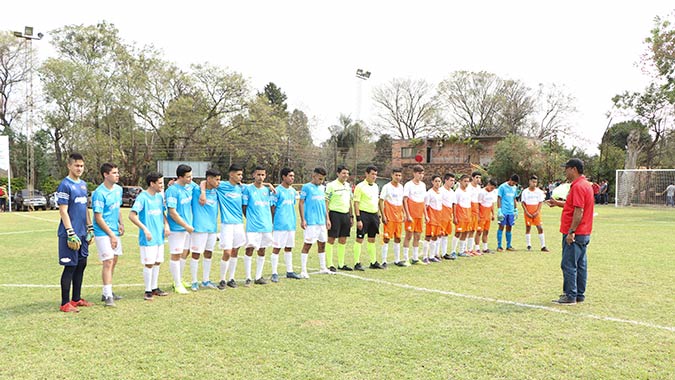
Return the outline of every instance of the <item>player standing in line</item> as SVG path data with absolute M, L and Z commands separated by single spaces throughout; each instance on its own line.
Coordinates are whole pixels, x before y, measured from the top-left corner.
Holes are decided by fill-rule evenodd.
M 237 284 L 234 278 L 236 270 L 238 249 L 246 243 L 246 237 L 243 222 L 243 217 L 242 198 L 243 188 L 241 182 L 243 175 L 243 168 L 236 164 L 232 164 L 228 170 L 228 181 L 221 181 L 216 189 L 218 197 L 219 209 L 221 220 L 220 243 L 220 248 L 223 249 L 223 253 L 220 265 L 220 279 L 218 289 L 223 290 L 227 287 L 236 288 Z M 207 201 L 205 192 L 206 184 L 204 181 L 200 184 L 201 192 L 199 203 L 203 204 Z M 225 280 L 229 269 L 229 281 Z
M 427 192 L 425 198 L 425 215 L 427 222 L 424 246 L 423 263 L 427 264 L 431 262 L 440 262 L 441 260 L 436 254 L 437 240 L 441 230 L 441 225 L 443 205 L 441 190 L 442 184 L 441 177 L 437 175 L 432 175 L 432 186 Z
M 171 259 L 169 268 L 173 279 L 173 287 L 175 292 L 181 294 L 188 294 L 182 281 L 182 277 L 187 257 L 190 251 L 190 235 L 194 230 L 193 226 L 192 201 L 193 192 L 192 169 L 189 165 L 181 164 L 176 169 L 176 181 L 165 192 L 166 204 L 168 211 L 168 220 L 171 233 L 168 238 L 169 248 Z
M 532 175 L 529 180 L 529 187 L 523 190 L 521 194 L 521 202 L 524 212 L 524 216 L 526 228 L 526 233 L 525 235 L 528 252 L 531 250 L 531 236 L 530 232 L 533 225 L 537 228 L 539 238 L 542 252 L 549 252 L 549 250 L 546 246 L 545 241 L 541 218 L 541 211 L 543 203 L 545 199 L 545 193 L 537 187 L 538 182 L 538 178 L 536 175 Z
M 466 253 L 467 249 L 467 245 L 468 229 L 470 228 L 471 220 L 471 196 L 469 188 L 470 176 L 465 174 L 459 178 L 459 186 L 455 192 L 456 202 L 454 206 L 454 216 L 453 221 L 456 227 L 456 234 L 458 234 L 459 243 L 458 256 L 463 257 L 472 257 Z
M 301 227 L 304 231 L 304 242 L 301 253 L 301 272 L 300 277 L 305 279 L 309 278 L 307 268 L 308 254 L 312 244 L 317 243 L 318 255 L 321 274 L 334 274 L 326 266 L 325 244 L 327 240 L 327 229 L 330 229 L 331 223 L 326 206 L 326 196 L 323 184 L 327 173 L 324 168 L 318 167 L 314 169 L 311 182 L 304 184 L 301 190 L 298 205 L 301 222 Z
M 286 267 L 286 277 L 292 279 L 300 279 L 300 276 L 294 272 L 292 260 L 292 250 L 295 245 L 295 235 L 297 226 L 295 208 L 296 201 L 299 196 L 298 192 L 292 187 L 294 180 L 294 170 L 286 167 L 281 169 L 280 173 L 281 177 L 281 183 L 276 189 L 276 193 L 273 199 L 272 209 L 273 223 L 273 253 L 271 257 L 272 271 L 271 282 L 279 282 L 278 269 L 279 255 L 281 248 L 284 248 L 284 259 Z
M 496 189 L 497 185 L 496 181 L 491 179 L 481 191 L 478 198 L 480 206 L 480 219 L 479 217 L 480 224 L 479 226 L 481 230 L 480 236 L 482 241 L 482 253 L 493 253 L 488 247 L 488 237 L 491 223 L 494 219 L 494 204 L 497 200 L 497 193 Z
M 122 189 L 117 183 L 119 179 L 119 170 L 116 164 L 105 163 L 100 167 L 100 172 L 104 179 L 103 183 L 99 185 L 92 195 L 92 210 L 94 214 L 93 226 L 98 255 L 102 263 L 102 281 L 103 285 L 102 300 L 106 306 L 115 307 L 114 301 L 122 298 L 115 295 L 112 290 L 112 279 L 118 256 L 122 254 L 122 243 L 120 238 L 124 233 L 120 207 L 122 200 Z
M 164 182 L 162 174 L 155 172 L 151 172 L 146 177 L 147 189 L 139 194 L 135 200 L 129 215 L 130 221 L 139 228 L 139 243 L 141 264 L 144 266 L 143 273 L 145 291 L 144 300 L 152 301 L 154 296 L 166 296 L 169 294 L 158 287 L 158 280 L 161 264 L 164 260 L 164 240 L 166 235 L 171 235 L 167 219 L 164 213 L 165 207 L 162 192 L 164 188 Z
M 443 178 L 444 183 L 440 190 L 442 197 L 443 209 L 441 215 L 441 236 L 439 240 L 440 250 L 443 259 L 450 260 L 455 260 L 457 257 L 455 250 L 459 239 L 453 235 L 453 207 L 456 201 L 455 194 L 453 187 L 455 183 L 455 175 L 451 173 L 446 173 Z M 448 254 L 448 236 L 453 236 L 452 250 L 451 254 Z
M 221 173 L 216 169 L 211 168 L 206 171 L 206 179 L 205 190 L 206 200 L 204 206 L 198 202 L 201 194 L 201 190 L 199 186 L 193 186 L 192 199 L 193 224 L 194 230 L 191 236 L 191 248 L 192 256 L 190 265 L 191 275 L 191 290 L 195 291 L 199 290 L 198 271 L 199 257 L 203 252 L 203 273 L 201 286 L 210 289 L 215 289 L 217 286 L 210 281 L 210 276 L 212 261 L 212 255 L 215 245 L 217 237 L 218 217 L 218 204 L 217 189 L 220 183 L 221 177 Z
M 396 266 L 402 267 L 409 266 L 408 262 L 400 259 L 400 250 L 401 236 L 403 224 L 406 219 L 405 212 L 403 206 L 403 186 L 400 182 L 402 177 L 402 168 L 392 168 L 392 180 L 388 183 L 384 185 L 380 193 L 380 197 L 379 206 L 383 224 L 383 235 L 382 260 L 383 266 L 387 261 L 388 242 L 393 238 L 394 262 Z
M 84 271 L 87 264 L 89 243 L 94 239 L 94 233 L 90 215 L 87 209 L 87 184 L 80 178 L 84 170 L 84 160 L 82 155 L 78 153 L 72 153 L 69 157 L 67 163 L 69 174 L 62 181 L 57 189 L 57 202 L 59 206 L 60 222 L 58 228 L 58 246 L 59 264 L 63 266 L 63 270 L 61 278 L 61 303 L 60 310 L 64 312 L 79 312 L 78 307 L 86 307 L 94 305 L 80 297 Z M 70 294 L 72 284 L 72 299 Z
M 378 168 L 371 165 L 366 168 L 365 173 L 365 179 L 356 186 L 354 192 L 354 211 L 357 223 L 357 228 L 356 239 L 354 249 L 354 256 L 355 268 L 360 267 L 360 253 L 363 241 L 365 235 L 367 235 L 367 250 L 370 260 L 370 269 L 386 269 L 386 261 L 381 265 L 376 258 L 376 251 L 375 240 L 376 236 L 379 232 L 380 218 L 378 212 L 379 187 L 375 182 L 377 178 Z
M 352 268 L 345 265 L 345 257 L 346 241 L 350 234 L 350 230 L 353 224 L 352 193 L 351 185 L 346 181 L 349 177 L 349 170 L 343 165 L 337 166 L 337 178 L 326 185 L 326 206 L 329 211 L 330 225 L 328 232 L 328 243 L 326 250 L 327 265 L 331 271 L 335 272 L 337 270 L 333 265 L 333 249 L 336 237 L 338 241 L 337 254 L 338 258 L 338 269 L 351 272 Z M 355 248 L 354 254 L 355 258 L 360 254 L 360 247 Z M 357 270 L 364 270 L 359 264 L 353 269 Z
M 411 264 L 419 264 L 419 244 L 425 216 L 425 212 L 424 199 L 427 191 L 426 186 L 422 181 L 424 176 L 424 168 L 420 165 L 416 165 L 412 167 L 413 173 L 413 179 L 409 181 L 404 185 L 403 196 L 403 205 L 406 217 L 405 226 L 406 231 L 404 239 L 404 258 L 407 262 L 409 255 L 409 247 L 412 238 L 413 251 Z
M 498 197 L 497 201 L 498 205 L 498 215 L 499 225 L 497 235 L 498 248 L 497 249 L 498 252 L 503 252 L 502 243 L 502 237 L 504 229 L 506 229 L 506 251 L 515 251 L 511 244 L 512 240 L 512 234 L 511 230 L 518 216 L 517 202 L 516 197 L 518 190 L 517 185 L 519 181 L 519 175 L 513 174 L 508 181 L 501 184 L 498 189 Z
M 469 188 L 471 195 L 471 200 L 472 218 L 467 242 L 468 246 L 467 252 L 473 256 L 478 256 L 482 255 L 480 248 L 480 241 L 481 231 L 479 228 L 479 219 L 480 217 L 478 197 L 480 193 L 482 176 L 480 172 L 474 171 L 471 175 L 471 179 Z
M 266 177 L 266 169 L 258 165 L 253 172 L 254 183 L 244 186 L 242 201 L 243 213 L 246 218 L 246 230 L 247 242 L 244 260 L 246 277 L 245 286 L 251 286 L 251 275 L 252 257 L 254 250 L 257 250 L 256 273 L 254 283 L 258 285 L 263 285 L 268 283 L 262 276 L 265 258 L 265 251 L 267 247 L 272 246 L 273 240 L 273 225 L 271 209 L 273 198 L 268 187 L 264 186 L 264 181 Z

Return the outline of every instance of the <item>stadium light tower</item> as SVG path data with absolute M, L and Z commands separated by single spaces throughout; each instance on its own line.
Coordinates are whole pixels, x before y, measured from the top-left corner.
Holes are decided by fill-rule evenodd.
M 358 154 L 357 149 L 359 138 L 359 129 L 361 125 L 360 121 L 361 119 L 362 88 L 362 83 L 370 78 L 371 72 L 360 68 L 356 70 L 357 86 L 357 103 L 356 116 L 354 122 L 359 123 L 355 131 L 355 135 L 354 154 L 355 156 L 354 169 L 353 169 L 355 181 L 356 183 L 356 177 L 358 174 Z
M 28 107 L 28 115 L 26 127 L 27 161 L 26 166 L 27 186 L 30 191 L 34 190 L 35 186 L 35 170 L 33 138 L 33 124 L 34 112 L 33 89 L 33 57 L 32 40 L 42 40 L 44 35 L 41 33 L 33 34 L 34 31 L 32 26 L 26 26 L 23 33 L 17 31 L 13 32 L 15 37 L 24 39 L 24 46 L 28 53 L 26 60 L 26 70 L 29 76 L 26 94 L 26 99 Z

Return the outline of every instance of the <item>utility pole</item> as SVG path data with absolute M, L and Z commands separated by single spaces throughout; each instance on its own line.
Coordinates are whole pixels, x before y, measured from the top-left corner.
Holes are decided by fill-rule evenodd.
M 368 80 L 372 72 L 365 70 L 361 69 L 357 69 L 356 73 L 357 83 L 357 109 L 356 116 L 354 122 L 355 133 L 354 152 L 354 166 L 353 170 L 355 181 L 356 183 L 356 177 L 358 174 L 358 152 L 359 132 L 361 125 L 360 119 L 362 96 L 362 81 Z

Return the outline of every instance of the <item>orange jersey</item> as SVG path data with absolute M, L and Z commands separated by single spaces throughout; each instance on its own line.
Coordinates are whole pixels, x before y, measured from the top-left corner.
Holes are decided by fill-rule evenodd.
M 409 198 L 405 201 L 407 201 L 408 210 L 411 218 L 416 219 L 420 218 L 424 218 L 424 209 L 425 205 L 424 202 L 414 202 Z
M 405 220 L 404 215 L 404 209 L 402 205 L 394 205 L 385 200 L 384 203 L 384 215 L 388 221 L 398 222 L 402 223 Z
M 481 205 L 480 208 L 480 219 L 478 225 L 478 229 L 481 231 L 488 231 L 490 228 L 491 223 L 491 219 L 493 215 L 493 208 L 491 207 L 486 207 Z

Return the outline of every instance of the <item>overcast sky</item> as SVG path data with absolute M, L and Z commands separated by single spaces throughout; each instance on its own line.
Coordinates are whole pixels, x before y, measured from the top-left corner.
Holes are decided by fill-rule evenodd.
M 93 24 L 105 20 L 116 25 L 124 39 L 141 45 L 152 44 L 164 51 L 166 58 L 186 69 L 190 63 L 208 62 L 240 72 L 249 79 L 254 91 L 259 91 L 268 82 L 275 82 L 288 96 L 289 107 L 302 109 L 313 121 L 315 141 L 327 139 L 327 126 L 336 123 L 340 112 L 354 116 L 359 113 L 357 67 L 372 71 L 371 79 L 362 83 L 360 115 L 366 122 L 374 118 L 370 90 L 396 77 L 425 79 L 436 84 L 455 70 L 490 71 L 504 78 L 519 79 L 534 89 L 539 83 L 555 83 L 562 86 L 577 99 L 578 112 L 574 120 L 574 129 L 584 137 L 583 148 L 593 153 L 607 124 L 606 113 L 611 107 L 611 97 L 625 90 L 641 90 L 650 80 L 636 65 L 645 48 L 643 41 L 652 27 L 655 15 L 666 16 L 675 8 L 673 1 L 604 2 L 600 1 L 487 1 L 465 2 L 412 1 L 374 2 L 346 0 L 328 3 L 321 1 L 204 1 L 170 2 L 148 1 L 37 1 L 28 2 L 10 1 L 1 6 L 0 29 L 21 30 L 27 24 L 46 34 L 45 40 L 35 43 L 42 59 L 54 52 L 49 46 L 49 31 L 67 24 Z

